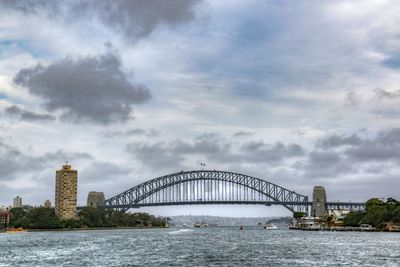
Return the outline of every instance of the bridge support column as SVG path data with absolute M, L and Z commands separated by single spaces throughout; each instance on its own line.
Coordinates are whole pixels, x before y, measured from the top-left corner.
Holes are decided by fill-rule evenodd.
M 316 217 L 322 217 L 327 214 L 326 201 L 327 200 L 325 188 L 321 186 L 315 186 L 313 190 L 313 201 L 312 205 L 311 216 Z

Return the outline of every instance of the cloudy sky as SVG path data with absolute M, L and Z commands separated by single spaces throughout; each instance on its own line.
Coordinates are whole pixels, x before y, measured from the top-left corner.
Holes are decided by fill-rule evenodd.
M 329 200 L 360 201 L 373 197 L 400 197 L 400 15 L 400 4 L 397 0 L 335 1 L 270 1 L 140 0 L 96 1 L 0 0 L 0 205 L 10 205 L 14 196 L 21 195 L 25 204 L 42 204 L 45 199 L 54 199 L 54 173 L 67 159 L 79 172 L 79 203 L 84 205 L 88 191 L 102 191 L 110 197 L 146 180 L 177 171 L 199 169 L 202 161 L 208 168 L 238 172 L 262 178 L 309 196 L 314 185 L 326 186 Z M 213 207 L 153 208 L 150 212 L 163 215 L 176 215 L 181 213 L 256 216 L 284 214 L 282 207 L 267 207 L 211 206 Z

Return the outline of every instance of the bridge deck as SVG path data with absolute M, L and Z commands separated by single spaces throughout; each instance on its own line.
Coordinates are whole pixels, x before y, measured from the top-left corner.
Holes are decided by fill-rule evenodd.
M 297 205 L 312 207 L 312 202 L 291 202 L 269 201 L 264 202 L 256 201 L 187 201 L 183 202 L 177 202 L 143 203 L 115 205 L 108 205 L 102 206 L 103 208 L 120 209 L 125 209 L 146 207 L 165 206 L 193 205 L 213 205 L 217 204 L 234 205 L 263 205 L 267 206 L 276 205 L 285 205 L 285 204 L 298 206 Z M 328 209 L 340 208 L 352 210 L 360 210 L 365 208 L 365 202 L 327 202 L 326 205 Z M 81 206 L 76 208 L 79 210 L 85 208 L 85 206 Z

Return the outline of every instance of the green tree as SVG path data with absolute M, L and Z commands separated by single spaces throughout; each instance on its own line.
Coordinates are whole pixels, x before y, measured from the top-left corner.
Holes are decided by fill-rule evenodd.
M 373 199 L 369 199 L 366 203 L 366 208 L 367 212 L 370 208 L 377 206 L 384 206 L 385 203 L 382 200 L 378 198 L 371 198 Z
M 12 226 L 16 227 L 25 216 L 26 214 L 25 210 L 22 208 L 11 208 L 10 211 L 11 215 L 12 213 L 11 222 L 11 226 Z
M 81 223 L 83 226 L 92 227 L 107 227 L 114 226 L 110 221 L 108 217 L 109 217 L 109 213 L 104 209 L 100 208 L 87 207 L 87 208 L 82 209 L 79 215 Z
M 63 228 L 71 228 L 69 229 L 77 228 L 81 228 L 82 226 L 82 224 L 80 220 L 70 219 L 66 220 L 64 220 L 61 222 L 63 226 Z
M 384 222 L 385 211 L 385 207 L 383 206 L 371 206 L 367 211 L 364 217 L 361 219 L 361 223 L 365 224 L 369 224 L 376 227 L 377 226 Z
M 400 202 L 395 199 L 390 197 L 389 199 L 388 197 L 386 204 L 390 204 L 398 206 L 400 205 Z
M 359 226 L 366 213 L 365 212 L 361 212 L 357 211 L 358 212 L 350 212 L 344 219 L 344 224 L 348 226 Z
M 62 228 L 63 226 L 57 217 L 53 208 L 45 208 L 41 207 L 39 208 L 35 208 L 28 212 L 23 219 L 19 221 L 17 226 L 21 226 L 25 228 L 34 229 L 55 229 Z
M 299 212 L 297 211 L 293 213 L 293 217 L 296 219 L 301 218 L 305 216 L 305 213 L 303 212 Z

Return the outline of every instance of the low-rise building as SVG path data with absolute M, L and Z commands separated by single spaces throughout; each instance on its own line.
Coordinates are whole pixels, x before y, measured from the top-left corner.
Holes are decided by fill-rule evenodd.
M 8 211 L 0 211 L 0 225 L 6 226 L 6 225 L 10 224 L 12 216 L 12 213 L 7 210 Z

